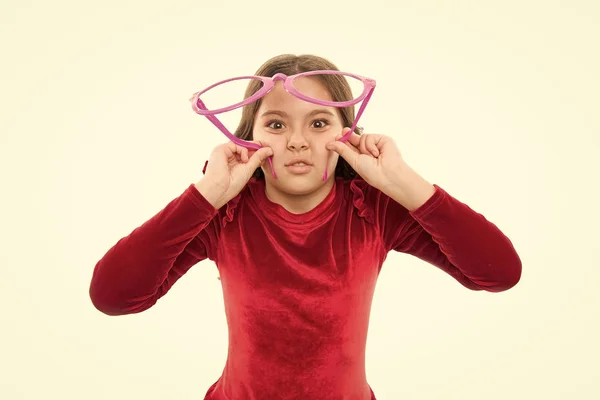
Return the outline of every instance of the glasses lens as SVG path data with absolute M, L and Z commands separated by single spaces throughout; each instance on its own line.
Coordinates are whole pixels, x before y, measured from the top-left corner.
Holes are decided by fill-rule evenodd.
M 263 84 L 262 80 L 251 78 L 237 78 L 233 80 L 221 83 L 209 89 L 200 95 L 199 98 L 208 110 L 216 110 L 231 106 L 244 100 L 244 95 L 249 85 L 255 88 L 254 92 L 262 88 Z
M 316 100 L 335 101 L 348 101 L 356 99 L 363 93 L 365 85 L 361 80 L 348 75 L 340 74 L 316 74 L 298 78 L 293 81 L 293 87 L 305 96 L 309 97 Z M 341 98 L 332 98 L 332 93 L 325 88 L 330 87 L 336 88 L 339 87 L 343 88 L 344 96 Z

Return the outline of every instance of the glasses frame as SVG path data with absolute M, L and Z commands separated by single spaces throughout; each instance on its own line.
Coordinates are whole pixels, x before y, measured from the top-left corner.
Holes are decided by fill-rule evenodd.
M 277 73 L 273 77 L 255 76 L 242 76 L 229 79 L 218 82 L 208 87 L 201 91 L 194 93 L 190 99 L 194 112 L 205 117 L 212 123 L 229 139 L 233 142 L 245 148 L 258 150 L 262 147 L 261 145 L 241 139 L 233 135 L 222 123 L 216 116 L 216 115 L 242 107 L 258 100 L 266 95 L 274 88 L 277 81 L 281 80 L 283 83 L 283 88 L 289 93 L 302 100 L 318 105 L 342 108 L 354 105 L 362 101 L 362 103 L 357 113 L 352 126 L 349 132 L 338 140 L 342 142 L 347 141 L 356 128 L 357 124 L 365 109 L 371 97 L 376 86 L 376 80 L 355 74 L 334 70 L 315 70 L 288 76 L 282 73 Z M 303 77 L 309 77 L 315 75 L 324 75 L 341 75 L 350 77 L 362 81 L 364 87 L 363 91 L 357 98 L 347 101 L 338 102 L 315 99 L 304 95 L 293 86 L 294 80 Z M 215 87 L 225 83 L 243 79 L 253 79 L 262 81 L 263 87 L 251 96 L 233 105 L 209 111 L 200 96 Z M 269 162 L 274 175 L 276 177 L 272 164 L 272 160 L 269 156 Z M 327 170 L 323 176 L 326 180 Z

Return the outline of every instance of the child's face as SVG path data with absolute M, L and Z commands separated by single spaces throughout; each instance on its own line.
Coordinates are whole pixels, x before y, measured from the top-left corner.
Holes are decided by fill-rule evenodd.
M 288 194 L 300 195 L 314 192 L 325 184 L 322 179 L 326 166 L 328 167 L 328 182 L 334 179 L 335 169 L 339 155 L 326 149 L 326 144 L 342 136 L 343 123 L 338 109 L 334 107 L 326 107 L 304 101 L 288 93 L 279 80 L 272 91 L 262 99 L 261 105 L 257 112 L 253 129 L 253 139 L 273 149 L 273 164 L 277 177 L 276 181 L 273 177 L 268 162 L 263 167 L 267 183 Z M 313 98 L 332 100 L 325 86 L 313 78 L 305 77 L 296 80 L 294 86 L 302 93 Z M 291 165 L 297 159 L 305 160 L 305 164 Z

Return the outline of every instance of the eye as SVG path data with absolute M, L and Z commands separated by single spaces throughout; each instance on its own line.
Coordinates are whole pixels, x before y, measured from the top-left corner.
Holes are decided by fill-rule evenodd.
M 281 121 L 277 120 L 272 120 L 267 123 L 266 126 L 271 129 L 278 130 L 283 128 L 283 124 Z
M 329 126 L 329 121 L 324 119 L 314 120 L 313 122 L 313 126 L 318 129 L 320 129 L 326 127 L 328 124 Z M 315 124 L 317 124 L 320 126 L 314 126 Z

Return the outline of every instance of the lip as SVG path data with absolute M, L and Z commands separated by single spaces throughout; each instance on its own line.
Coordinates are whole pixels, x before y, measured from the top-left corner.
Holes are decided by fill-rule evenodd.
M 299 163 L 303 163 L 307 165 L 308 166 L 312 166 L 312 162 L 311 164 L 307 159 L 299 158 L 295 158 L 285 165 L 286 167 L 290 167 L 294 165 L 292 164 Z
M 297 158 L 290 161 L 290 162 L 285 165 L 287 170 L 293 174 L 295 174 L 300 175 L 309 173 L 312 169 L 312 165 L 308 160 L 304 159 Z M 299 166 L 297 166 L 293 164 L 298 163 L 301 162 L 307 165 Z

